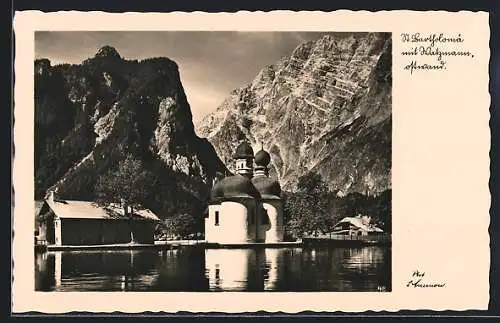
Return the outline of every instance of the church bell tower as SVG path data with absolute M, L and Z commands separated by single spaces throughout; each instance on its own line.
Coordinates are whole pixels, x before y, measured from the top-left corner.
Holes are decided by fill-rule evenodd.
M 254 153 L 252 148 L 250 144 L 245 141 L 240 144 L 237 148 L 235 153 L 234 158 L 236 165 L 236 173 L 240 175 L 244 176 L 248 178 L 253 178 L 253 167 Z

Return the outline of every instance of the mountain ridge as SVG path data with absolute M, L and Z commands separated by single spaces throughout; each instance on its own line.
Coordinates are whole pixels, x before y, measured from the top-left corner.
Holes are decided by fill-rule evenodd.
M 239 142 L 246 140 L 257 150 L 262 144 L 272 155 L 271 175 L 279 180 L 287 190 L 294 190 L 298 177 L 310 171 L 320 173 L 333 190 L 342 196 L 356 191 L 368 195 L 376 195 L 391 188 L 390 172 L 391 168 L 392 96 L 392 42 L 390 33 L 367 33 L 359 36 L 337 37 L 330 35 L 300 44 L 289 56 L 284 57 L 274 64 L 265 67 L 245 86 L 233 90 L 218 108 L 195 125 L 197 134 L 208 139 L 228 168 L 232 171 L 231 153 Z
M 156 211 L 167 214 L 177 207 L 165 204 L 176 204 L 175 197 L 185 196 L 185 204 L 192 204 L 194 200 L 201 205 L 208 196 L 210 183 L 217 172 L 226 172 L 226 168 L 218 158 L 210 142 L 195 135 L 191 111 L 180 78 L 177 63 L 167 58 L 151 58 L 140 60 L 124 60 L 112 46 L 104 46 L 92 57 L 79 64 L 61 64 L 52 66 L 48 59 L 35 59 L 35 196 L 40 199 L 47 191 L 53 190 L 66 199 L 95 199 L 94 185 L 98 177 L 116 166 L 129 153 L 144 161 L 148 168 L 158 176 L 169 189 L 159 188 L 150 201 Z
M 94 184 L 99 177 L 114 168 L 129 153 L 143 161 L 147 168 L 157 176 L 161 184 L 148 201 L 152 210 L 166 215 L 195 207 L 197 213 L 205 206 L 213 179 L 219 174 L 228 174 L 233 170 L 232 152 L 241 141 L 249 141 L 256 151 L 262 146 L 271 153 L 270 175 L 279 180 L 285 190 L 294 191 L 297 179 L 308 172 L 318 172 L 339 197 L 357 193 L 376 196 L 391 189 L 392 73 L 392 46 L 390 33 L 367 33 L 353 37 L 337 37 L 330 35 L 300 44 L 291 54 L 264 68 L 247 85 L 233 90 L 215 111 L 194 124 L 190 105 L 183 88 L 177 63 L 163 56 L 130 61 L 125 59 L 112 46 L 104 46 L 92 57 L 79 64 L 60 64 L 52 66 L 48 59 L 35 59 L 35 197 L 39 199 L 49 190 L 55 190 L 63 199 L 95 199 Z

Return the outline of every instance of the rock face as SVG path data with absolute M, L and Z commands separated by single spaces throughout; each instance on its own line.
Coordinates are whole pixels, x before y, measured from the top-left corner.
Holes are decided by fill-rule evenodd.
M 279 179 L 284 188 L 293 191 L 298 177 L 309 171 L 318 172 L 329 185 L 341 195 L 357 192 L 367 195 L 376 195 L 391 188 L 391 133 L 392 129 L 391 114 L 392 68 L 391 35 L 384 33 L 368 33 L 345 37 L 327 35 L 316 41 L 307 42 L 298 46 L 289 57 L 284 57 L 274 65 L 265 67 L 250 84 L 242 88 L 234 90 L 214 113 L 204 118 L 196 127 L 198 135 L 205 137 L 213 144 L 218 155 L 231 170 L 231 154 L 241 140 L 248 140 L 257 150 L 261 143 L 272 155 L 272 174 Z
M 166 58 L 155 58 L 138 61 L 123 60 L 114 48 L 105 46 L 93 57 L 78 65 L 63 65 L 51 66 L 50 61 L 43 59 L 35 60 L 35 198 L 42 198 L 48 189 L 55 189 L 61 198 L 72 199 L 91 199 L 95 196 L 94 185 L 98 177 L 113 167 L 129 153 L 143 161 L 166 184 L 152 200 L 160 214 L 183 198 L 188 205 L 192 200 L 203 201 L 208 195 L 208 189 L 217 172 L 227 171 L 209 142 L 196 136 L 193 125 L 191 111 L 180 80 L 176 63 Z

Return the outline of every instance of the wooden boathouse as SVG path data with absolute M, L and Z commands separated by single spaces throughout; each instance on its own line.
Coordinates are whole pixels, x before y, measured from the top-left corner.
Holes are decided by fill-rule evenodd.
M 154 213 L 147 209 L 135 210 L 130 214 L 125 215 L 124 208 L 119 204 L 113 204 L 107 207 L 103 207 L 93 202 L 87 201 L 65 200 L 55 199 L 52 193 L 43 203 L 36 216 L 38 225 L 36 243 L 51 246 L 82 246 L 124 244 L 154 244 L 154 232 L 159 219 Z

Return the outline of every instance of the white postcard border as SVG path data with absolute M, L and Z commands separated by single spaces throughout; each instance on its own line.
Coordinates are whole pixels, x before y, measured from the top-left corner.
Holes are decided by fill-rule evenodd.
M 444 12 L 383 11 L 377 12 L 340 10 L 333 12 L 294 12 L 290 11 L 219 13 L 143 13 L 63 12 L 45 13 L 34 11 L 16 12 L 14 19 L 15 45 L 14 134 L 15 154 L 13 166 L 14 198 L 13 235 L 13 312 L 38 311 L 48 313 L 60 313 L 72 311 L 137 313 L 147 311 L 172 313 L 177 311 L 238 313 L 259 311 L 296 313 L 303 311 L 353 312 L 410 309 L 457 310 L 486 309 L 489 301 L 489 273 L 490 257 L 488 228 L 489 224 L 490 192 L 488 187 L 490 135 L 489 122 L 490 97 L 488 91 L 489 33 L 488 14 L 484 12 Z M 384 293 L 274 293 L 239 293 L 87 292 L 34 292 L 33 223 L 34 219 L 33 120 L 34 111 L 33 90 L 34 32 L 38 30 L 155 30 L 350 31 L 369 31 L 392 32 L 393 36 L 393 201 L 392 292 Z M 475 55 L 474 60 L 462 60 L 444 73 L 421 72 L 410 76 L 402 69 L 409 59 L 400 55 L 404 45 L 399 41 L 400 33 L 462 33 Z M 408 288 L 406 284 L 415 270 L 424 271 L 434 280 L 446 282 L 446 288 Z

